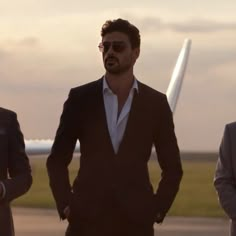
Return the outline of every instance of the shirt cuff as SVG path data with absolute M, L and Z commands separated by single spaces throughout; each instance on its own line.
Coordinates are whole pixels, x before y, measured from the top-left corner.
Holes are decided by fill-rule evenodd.
M 0 184 L 2 187 L 2 194 L 0 195 L 0 199 L 3 199 L 5 197 L 6 193 L 6 189 L 4 184 L 2 183 L 4 182 L 0 182 Z

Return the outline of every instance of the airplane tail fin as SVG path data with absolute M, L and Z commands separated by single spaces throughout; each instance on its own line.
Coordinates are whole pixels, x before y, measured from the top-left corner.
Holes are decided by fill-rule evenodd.
M 169 104 L 172 111 L 174 113 L 177 103 L 181 89 L 188 60 L 190 50 L 191 46 L 191 40 L 189 39 L 185 39 L 184 43 L 179 55 L 174 69 L 172 75 L 168 88 L 166 93 Z

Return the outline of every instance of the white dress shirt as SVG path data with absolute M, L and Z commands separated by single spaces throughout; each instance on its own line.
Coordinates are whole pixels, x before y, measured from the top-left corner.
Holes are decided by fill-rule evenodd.
M 133 100 L 134 92 L 136 89 L 138 92 L 138 84 L 136 79 L 135 79 L 132 87 L 130 90 L 129 95 L 118 117 L 118 99 L 116 95 L 112 91 L 109 87 L 106 81 L 105 76 L 103 79 L 103 95 L 106 114 L 106 118 L 109 132 L 113 147 L 115 153 L 117 154 L 119 147 L 123 137 L 128 119 L 131 106 Z

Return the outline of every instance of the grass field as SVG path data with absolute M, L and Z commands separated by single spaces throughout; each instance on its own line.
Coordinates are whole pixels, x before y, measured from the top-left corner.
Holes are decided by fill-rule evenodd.
M 193 216 L 216 217 L 224 217 L 225 215 L 219 205 L 213 185 L 213 177 L 215 169 L 215 161 L 196 160 L 192 161 L 190 157 L 190 160 L 183 160 L 182 164 L 183 164 L 184 175 L 181 183 L 181 187 L 176 199 L 168 215 L 181 216 Z M 46 158 L 31 158 L 30 160 L 33 172 L 33 184 L 30 190 L 27 194 L 13 202 L 13 206 L 35 207 L 42 208 L 55 208 L 55 204 L 50 191 L 48 183 L 48 179 L 45 167 Z M 149 164 L 150 175 L 154 188 L 156 188 L 158 184 L 160 173 L 156 160 L 151 160 Z M 71 180 L 73 179 L 77 172 L 79 165 L 79 159 L 75 157 L 70 166 Z

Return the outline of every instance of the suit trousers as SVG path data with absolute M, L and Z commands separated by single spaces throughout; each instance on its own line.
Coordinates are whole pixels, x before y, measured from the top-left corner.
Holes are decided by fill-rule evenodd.
M 234 220 L 230 220 L 230 236 L 236 236 L 236 221 Z
M 78 227 L 74 225 L 69 224 L 67 228 L 65 236 L 154 236 L 154 231 L 153 226 L 142 225 L 133 223 L 123 220 L 113 216 L 114 217 L 109 217 L 101 219 L 99 219 L 95 222 L 82 222 L 78 223 Z
M 14 227 L 12 215 L 11 209 L 9 205 L 7 204 L 5 204 L 0 206 L 0 236 L 13 236 L 15 235 L 14 231 Z
M 73 222 L 69 223 L 66 231 L 65 236 L 154 236 L 153 223 L 136 222 L 128 218 L 125 213 L 120 209 L 122 209 L 116 202 L 112 202 L 106 211 L 100 216 L 95 219 L 91 220 L 87 219 L 73 219 Z

